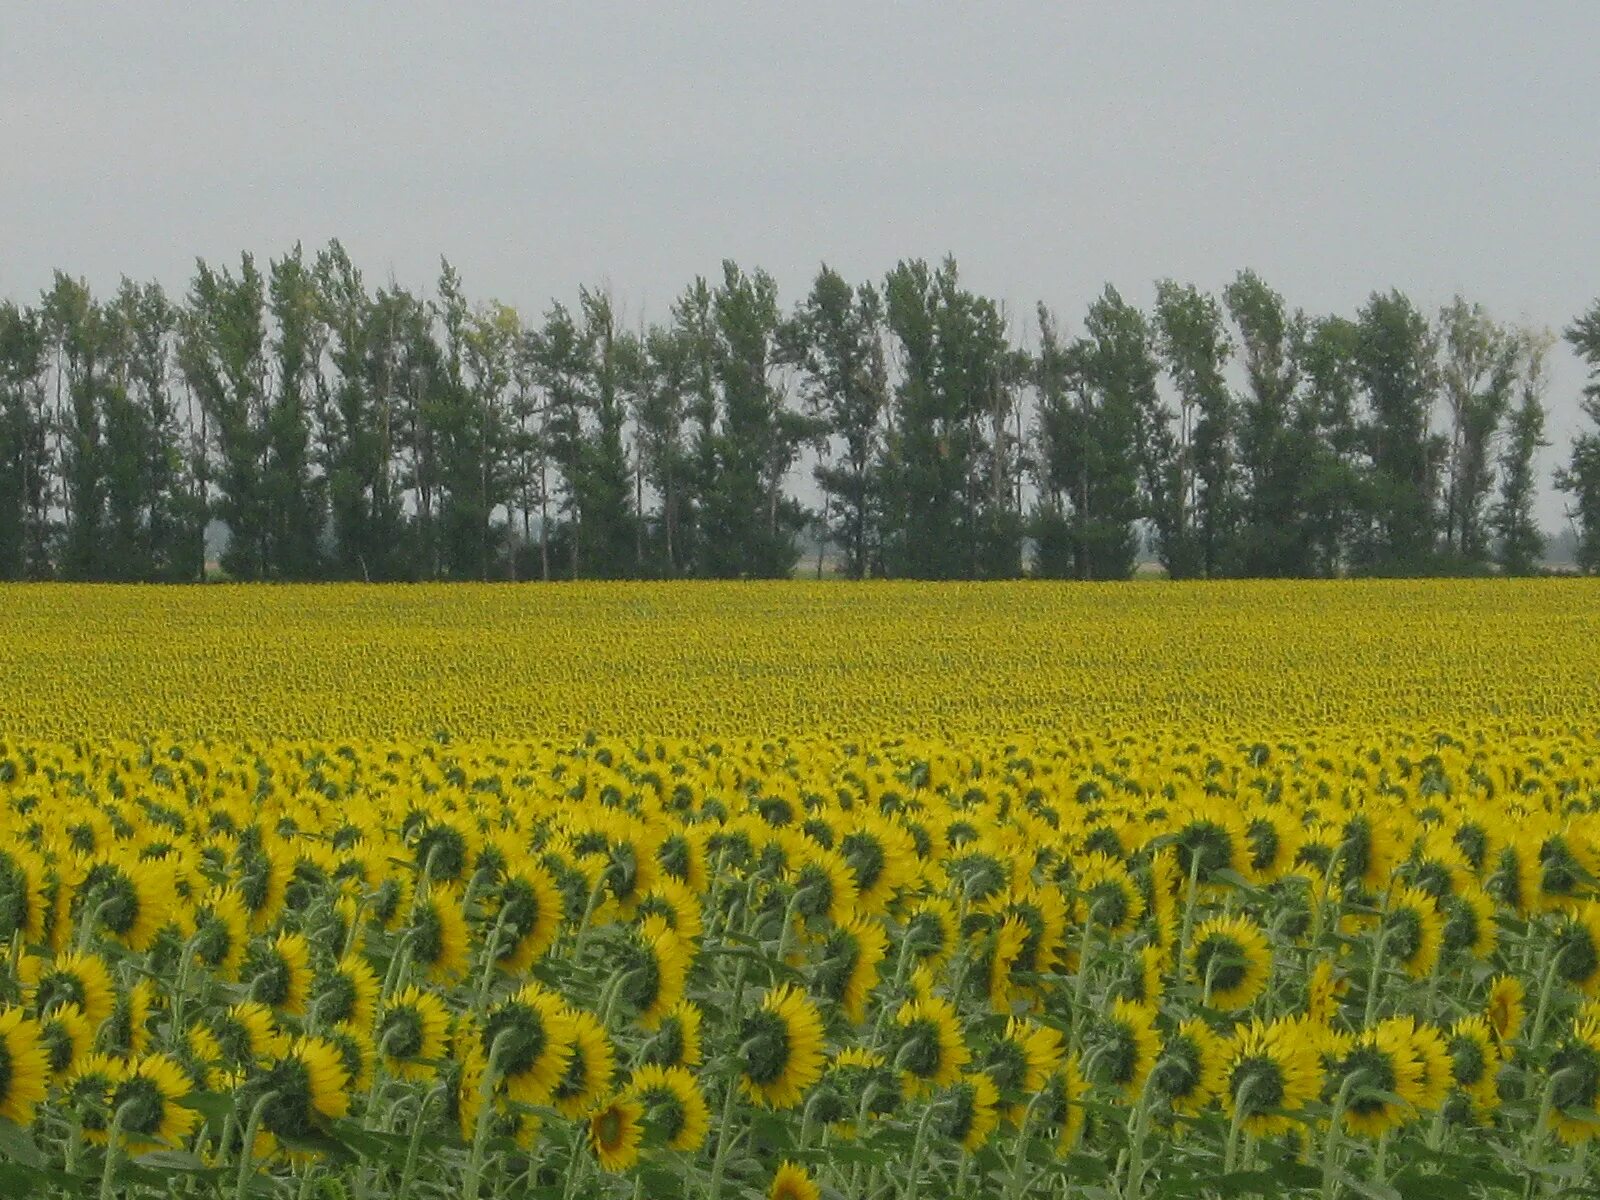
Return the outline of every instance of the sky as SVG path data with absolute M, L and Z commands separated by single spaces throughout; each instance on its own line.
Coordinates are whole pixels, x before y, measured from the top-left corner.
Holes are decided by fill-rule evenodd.
M 794 301 L 823 261 L 853 279 L 878 278 L 900 258 L 957 256 L 968 285 L 1002 300 L 1022 340 L 1042 299 L 1072 328 L 1107 281 L 1145 305 L 1164 276 L 1217 291 L 1248 266 L 1308 313 L 1352 313 L 1375 290 L 1398 287 L 1430 314 L 1459 291 L 1503 320 L 1559 331 L 1600 296 L 1600 110 L 1593 87 L 1600 7 L 1594 0 L 1387 2 L 885 2 L 515 3 L 103 3 L 0 1 L 0 296 L 31 301 L 59 267 L 109 290 L 123 274 L 185 290 L 196 256 L 218 261 L 340 239 L 371 281 L 430 287 L 442 253 L 457 266 L 473 299 L 497 298 L 532 316 L 584 284 L 608 286 L 632 321 L 661 318 L 685 283 L 729 258 L 770 271 Z M 1549 470 L 1577 427 L 1582 366 L 1562 347 L 1552 365 Z M 1546 490 L 1540 514 L 1554 525 L 1561 500 Z

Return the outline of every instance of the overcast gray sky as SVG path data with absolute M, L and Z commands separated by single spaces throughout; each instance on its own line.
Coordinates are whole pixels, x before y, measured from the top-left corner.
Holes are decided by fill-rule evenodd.
M 957 255 L 969 284 L 1005 300 L 1021 331 L 1041 298 L 1072 324 L 1105 281 L 1147 304 L 1162 275 L 1217 289 L 1248 265 L 1306 310 L 1352 312 L 1373 289 L 1400 286 L 1430 313 L 1458 290 L 1505 319 L 1560 329 L 1600 293 L 1600 105 L 1595 88 L 1600 2 L 1118 3 L 603 3 L 95 3 L 0 0 L 0 295 L 31 300 L 59 266 L 109 289 L 122 273 L 185 289 L 195 256 L 223 259 L 339 237 L 372 278 L 428 286 L 443 252 L 462 270 L 470 294 L 534 312 L 585 282 L 609 284 L 632 316 L 659 317 L 684 283 L 728 257 L 770 269 L 793 300 L 822 259 L 854 278 L 877 277 L 900 257 Z M 1574 430 L 1580 366 L 1563 350 L 1552 383 L 1552 460 Z

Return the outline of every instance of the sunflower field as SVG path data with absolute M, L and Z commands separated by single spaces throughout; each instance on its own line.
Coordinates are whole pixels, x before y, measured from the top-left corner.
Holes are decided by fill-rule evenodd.
M 1057 586 L 607 585 L 537 588 L 0 588 L 0 1192 L 8 1196 L 709 1198 L 790 1200 L 987 1198 L 1589 1196 L 1600 1187 L 1600 839 L 1600 588 L 1580 582 Z

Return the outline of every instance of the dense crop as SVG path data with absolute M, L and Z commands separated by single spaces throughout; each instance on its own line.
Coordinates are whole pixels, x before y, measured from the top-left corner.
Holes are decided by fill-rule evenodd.
M 1 662 L 0 877 L 0 1186 L 12 1193 L 339 1196 L 805 1196 L 1592 1195 L 1588 1142 L 1600 1132 L 1600 739 L 1596 739 L 1591 591 L 1583 586 L 1413 586 L 1064 589 L 778 588 L 256 591 L 7 593 Z M 69 677 L 46 629 L 78 632 L 83 674 Z

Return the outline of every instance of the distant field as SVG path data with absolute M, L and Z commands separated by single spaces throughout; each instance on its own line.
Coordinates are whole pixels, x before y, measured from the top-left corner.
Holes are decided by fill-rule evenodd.
M 1260 733 L 1353 724 L 1574 721 L 1593 718 L 1600 667 L 1600 581 L 1539 581 L 1093 585 L 587 584 L 540 586 L 138 588 L 74 586 L 0 588 L 0 732 L 47 738 L 157 731 L 219 735 L 402 736 L 569 737 L 587 732 L 697 736 L 792 734 L 1004 734 L 1034 730 L 1214 729 Z

